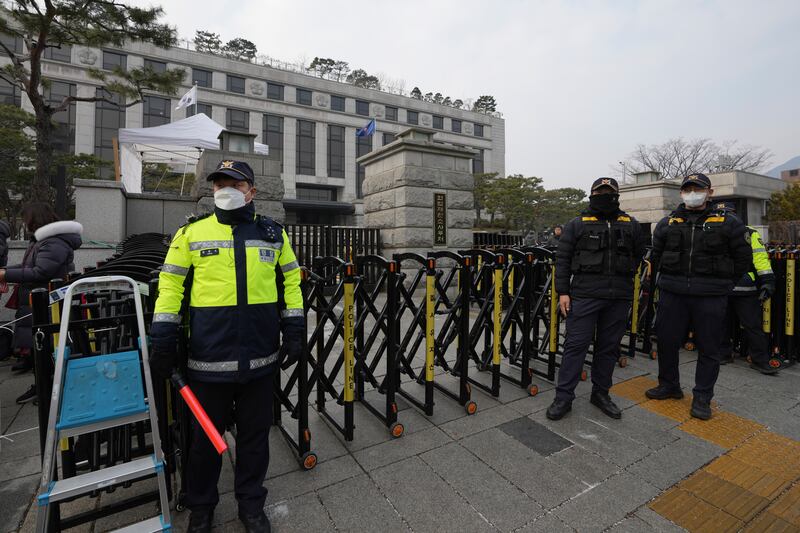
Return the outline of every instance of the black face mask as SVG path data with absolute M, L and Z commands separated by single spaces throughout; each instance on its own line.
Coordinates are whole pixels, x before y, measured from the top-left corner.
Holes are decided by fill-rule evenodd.
M 615 193 L 607 193 L 605 194 L 601 194 L 590 196 L 589 201 L 589 205 L 591 209 L 605 215 L 610 215 L 616 213 L 619 209 L 619 195 Z

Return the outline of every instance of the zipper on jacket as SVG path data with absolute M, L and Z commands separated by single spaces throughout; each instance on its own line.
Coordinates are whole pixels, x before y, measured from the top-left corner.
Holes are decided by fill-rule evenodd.
M 611 229 L 612 225 L 610 220 L 607 220 L 608 232 L 608 250 L 607 248 L 608 266 L 609 292 L 613 298 L 613 274 L 611 270 L 611 250 L 612 233 Z M 616 247 L 613 248 L 616 250 Z
M 693 247 L 694 241 L 694 235 L 696 226 L 696 222 L 692 222 L 692 227 L 690 240 L 689 263 L 689 271 L 687 274 L 687 288 L 690 288 L 691 275 L 692 269 Z

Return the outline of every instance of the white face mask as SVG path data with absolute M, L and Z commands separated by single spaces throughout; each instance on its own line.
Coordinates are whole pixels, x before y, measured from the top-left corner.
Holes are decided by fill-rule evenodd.
M 689 192 L 680 194 L 686 207 L 693 208 L 699 207 L 703 205 L 706 201 L 708 194 L 707 192 Z
M 232 187 L 224 187 L 214 192 L 215 206 L 223 210 L 233 210 L 243 207 L 246 203 L 245 194 L 238 190 Z

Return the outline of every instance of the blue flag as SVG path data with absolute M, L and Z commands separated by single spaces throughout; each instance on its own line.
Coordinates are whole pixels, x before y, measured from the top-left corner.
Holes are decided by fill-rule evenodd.
M 374 134 L 376 130 L 376 123 L 375 119 L 371 119 L 369 123 L 365 126 L 356 130 L 356 136 L 361 137 L 370 136 Z

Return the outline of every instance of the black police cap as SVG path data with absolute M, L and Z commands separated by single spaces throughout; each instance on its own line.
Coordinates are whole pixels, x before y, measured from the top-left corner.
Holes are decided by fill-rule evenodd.
M 617 180 L 613 178 L 607 177 L 600 177 L 594 181 L 591 187 L 592 192 L 599 188 L 604 186 L 611 187 L 615 193 L 619 193 L 619 186 Z
M 682 181 L 681 188 L 687 185 L 693 185 L 704 188 L 711 188 L 711 181 L 709 177 L 704 174 L 700 173 L 696 173 L 684 177 Z
M 251 185 L 254 184 L 254 173 L 251 167 L 246 162 L 230 160 L 222 160 L 216 169 L 208 176 L 207 180 L 211 181 L 218 178 L 225 177 L 231 178 L 240 181 L 248 181 Z

